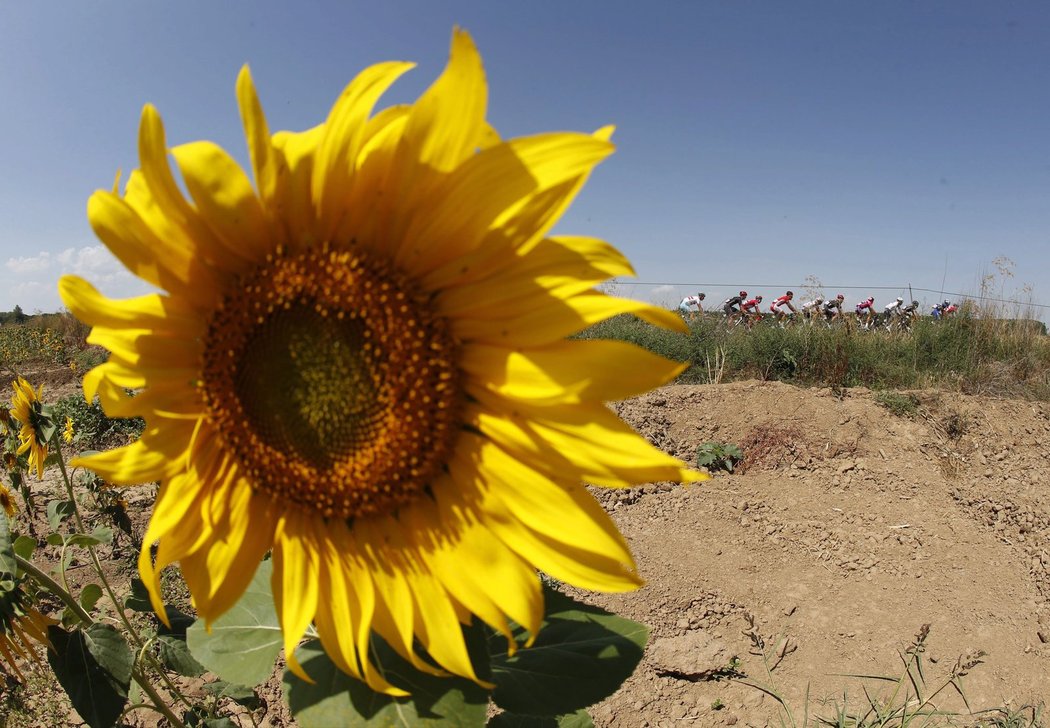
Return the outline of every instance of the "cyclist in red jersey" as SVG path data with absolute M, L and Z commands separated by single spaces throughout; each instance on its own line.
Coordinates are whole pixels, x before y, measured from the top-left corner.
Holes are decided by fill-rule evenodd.
M 793 316 L 797 311 L 792 303 L 793 296 L 793 292 L 789 290 L 786 294 L 775 299 L 770 306 L 770 310 L 774 315 L 779 323 L 789 315 L 784 312 L 783 307 L 787 307 Z
M 753 298 L 748 300 L 741 304 L 741 312 L 749 326 L 760 320 L 762 316 L 759 307 L 763 299 L 761 295 L 757 295 Z

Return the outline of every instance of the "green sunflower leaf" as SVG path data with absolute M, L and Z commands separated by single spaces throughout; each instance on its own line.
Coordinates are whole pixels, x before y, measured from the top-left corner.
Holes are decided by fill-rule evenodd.
M 76 533 L 69 536 L 67 540 L 67 545 L 80 546 L 84 547 L 107 544 L 112 543 L 113 532 L 111 528 L 103 526 L 97 526 L 90 534 Z
M 336 725 L 374 728 L 451 725 L 468 727 L 484 725 L 489 699 L 488 690 L 471 681 L 454 677 L 437 677 L 419 672 L 394 652 L 381 638 L 374 636 L 375 660 L 384 676 L 392 683 L 410 692 L 410 698 L 395 698 L 374 692 L 361 681 L 342 672 L 329 658 L 317 640 L 309 641 L 296 650 L 296 658 L 315 684 L 306 683 L 286 670 L 284 678 L 284 693 L 292 713 L 301 728 L 325 728 Z M 479 665 L 475 659 L 475 668 L 482 678 L 487 671 L 484 664 Z M 468 633 L 468 648 L 473 637 Z
M 82 590 L 79 597 L 79 602 L 85 611 L 90 612 L 101 597 L 103 593 L 102 589 L 98 584 L 92 583 L 88 583 Z
M 27 560 L 30 559 L 37 545 L 37 539 L 26 535 L 20 535 L 14 540 L 13 547 L 15 554 Z
M 133 611 L 140 612 L 153 612 L 153 608 L 149 596 L 148 592 L 144 584 L 138 577 L 132 579 L 131 584 L 131 593 L 124 600 L 124 607 Z
M 218 698 L 226 697 L 243 706 L 253 710 L 261 705 L 261 701 L 256 693 L 252 688 L 227 682 L 222 680 L 218 680 L 203 686 L 205 690 Z
M 158 654 L 160 660 L 167 668 L 181 675 L 188 677 L 197 677 L 203 674 L 206 670 L 190 653 L 185 640 L 172 635 L 162 635 L 157 638 Z
M 108 728 L 116 723 L 126 702 L 132 673 L 133 655 L 121 634 L 111 625 L 96 623 L 83 630 L 68 632 L 56 626 L 48 627 L 48 637 L 55 650 L 48 650 L 48 660 L 59 682 L 68 695 L 74 708 L 91 728 Z
M 198 662 L 227 682 L 253 687 L 267 679 L 272 673 L 275 660 L 283 645 L 283 639 L 274 604 L 270 583 L 272 563 L 265 560 L 259 567 L 242 597 L 224 614 L 212 623 L 209 635 L 202 620 L 198 620 L 186 630 L 188 650 Z
M 48 502 L 47 507 L 47 519 L 52 531 L 57 531 L 62 522 L 74 513 L 75 507 L 73 501 L 67 500 L 53 500 Z
M 542 627 L 533 646 L 518 650 L 514 656 L 507 656 L 505 637 L 494 634 L 490 640 L 492 680 L 497 685 L 492 698 L 498 706 L 511 713 L 550 716 L 574 713 L 612 695 L 633 672 L 643 654 L 648 635 L 646 626 L 574 600 L 548 587 L 545 592 L 547 609 Z M 518 626 L 514 636 L 522 644 L 528 634 Z
M 573 713 L 555 716 L 546 716 L 524 715 L 513 713 L 501 713 L 495 716 L 486 724 L 488 728 L 594 728 L 594 724 L 586 710 L 581 709 Z

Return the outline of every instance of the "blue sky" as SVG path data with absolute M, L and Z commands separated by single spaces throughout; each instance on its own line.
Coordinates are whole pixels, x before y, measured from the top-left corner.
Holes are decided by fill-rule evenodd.
M 412 101 L 443 68 L 453 25 L 470 30 L 484 57 L 490 84 L 490 120 L 504 136 L 616 124 L 617 153 L 599 168 L 557 231 L 601 236 L 621 248 L 636 265 L 638 280 L 618 286 L 618 293 L 670 303 L 701 287 L 715 300 L 740 287 L 770 295 L 788 287 L 802 290 L 809 275 L 853 301 L 871 293 L 880 303 L 912 287 L 973 293 L 998 256 L 1012 260 L 1014 277 L 995 281 L 993 291 L 1050 305 L 1050 4 L 1039 2 L 620 2 L 227 2 L 134 3 L 104 1 L 88 3 L 3 3 L 0 17 L 0 310 L 57 310 L 55 282 L 62 272 L 81 272 L 112 296 L 145 291 L 101 249 L 85 219 L 85 200 L 94 189 L 111 185 L 116 168 L 133 169 L 140 107 L 152 101 L 165 119 L 170 144 L 211 138 L 242 159 L 246 158 L 233 89 L 239 66 L 249 62 L 272 128 L 305 129 L 321 121 L 343 86 L 363 66 L 382 60 L 407 59 L 420 64 L 385 97 L 388 103 Z M 937 293 L 918 292 L 918 299 L 932 302 Z

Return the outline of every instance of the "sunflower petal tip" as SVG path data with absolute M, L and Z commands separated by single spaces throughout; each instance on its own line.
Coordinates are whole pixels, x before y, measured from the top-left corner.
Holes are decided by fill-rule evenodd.
M 300 679 L 312 685 L 317 683 L 305 671 L 294 656 L 294 653 L 289 653 L 286 649 L 286 660 L 287 668 Z
M 711 475 L 707 473 L 695 470 L 687 469 L 682 471 L 681 482 L 686 485 L 711 479 Z

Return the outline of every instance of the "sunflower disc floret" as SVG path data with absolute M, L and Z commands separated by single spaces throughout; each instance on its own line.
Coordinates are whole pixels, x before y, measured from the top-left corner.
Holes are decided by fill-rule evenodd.
M 212 316 L 205 341 L 200 388 L 210 419 L 217 425 L 253 486 L 269 497 L 298 505 L 321 516 L 345 519 L 391 513 L 420 494 L 446 459 L 453 445 L 460 392 L 456 382 L 455 345 L 444 319 L 435 316 L 389 265 L 347 250 L 337 251 L 325 246 L 291 255 L 279 249 L 245 279 L 243 289 L 226 297 Z
M 600 240 L 549 234 L 594 167 L 612 151 L 608 127 L 592 134 L 552 133 L 503 141 L 485 119 L 488 86 L 471 37 L 457 30 L 445 72 L 414 104 L 374 110 L 379 97 L 410 64 L 389 62 L 366 69 L 346 87 L 323 124 L 304 132 L 270 132 L 247 68 L 236 84 L 255 184 L 226 152 L 208 141 L 168 147 L 158 112 L 144 108 L 139 135 L 140 164 L 122 191 L 96 191 L 87 213 L 96 234 L 129 269 L 164 292 L 122 301 L 107 299 L 82 278 L 63 277 L 59 290 L 69 310 L 93 327 L 89 341 L 110 349 L 109 360 L 84 375 L 85 396 L 99 396 L 109 416 L 145 418 L 146 430 L 132 445 L 74 461 L 116 484 L 162 482 L 138 564 L 159 613 L 159 573 L 178 561 L 201 618 L 211 622 L 237 601 L 268 551 L 274 560 L 272 585 L 290 669 L 308 680 L 293 652 L 311 622 L 333 662 L 378 691 L 399 695 L 368 657 L 376 633 L 420 670 L 476 678 L 460 627 L 479 618 L 512 640 L 512 620 L 536 635 L 544 609 L 537 569 L 580 587 L 623 592 L 641 584 L 624 539 L 582 483 L 611 486 L 702 477 L 647 443 L 611 413 L 604 402 L 632 396 L 672 379 L 683 367 L 623 342 L 569 340 L 573 333 L 614 315 L 630 312 L 659 326 L 683 330 L 681 318 L 658 307 L 604 295 L 594 285 L 634 271 L 617 251 Z

